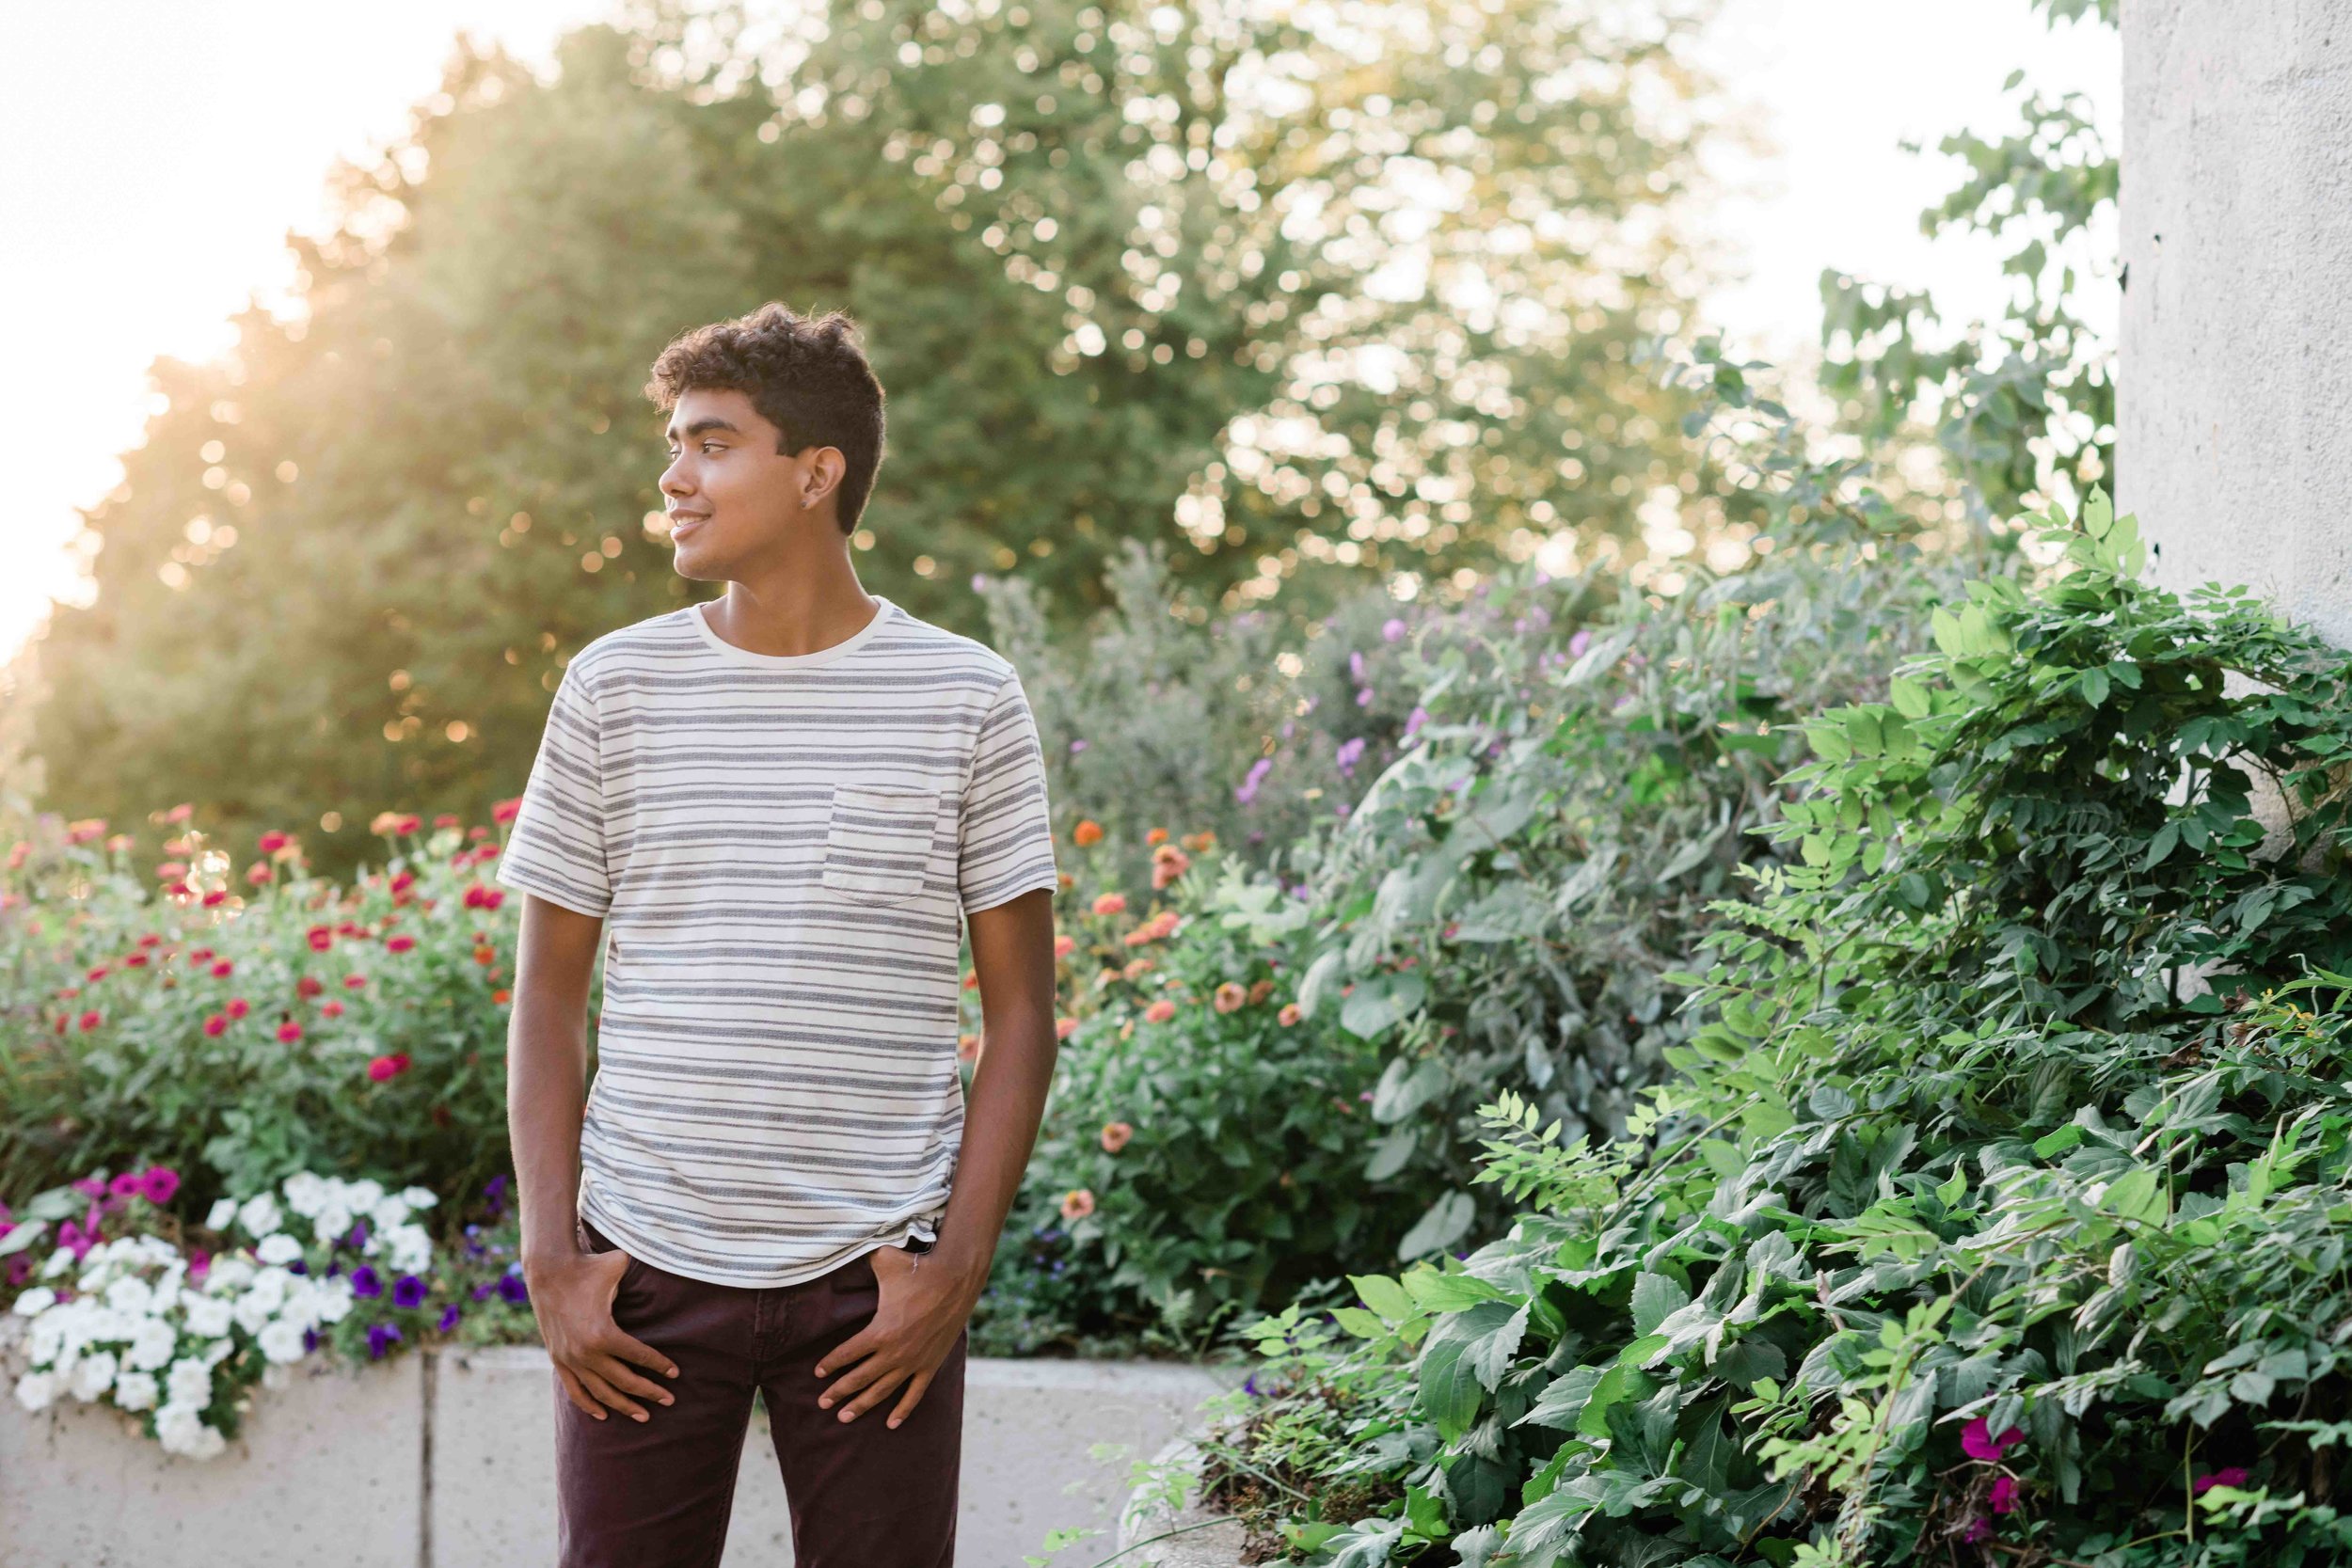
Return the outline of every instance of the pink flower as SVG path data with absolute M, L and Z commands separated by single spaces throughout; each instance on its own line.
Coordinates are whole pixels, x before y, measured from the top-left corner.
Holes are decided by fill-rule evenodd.
M 410 1064 L 410 1057 L 405 1052 L 373 1057 L 367 1066 L 367 1076 L 373 1081 L 380 1083 L 388 1081 L 407 1069 Z
M 303 1031 L 300 1023 L 288 1020 L 280 1023 L 276 1033 L 277 1039 L 281 1043 L 294 1043 L 302 1037 Z
M 1127 906 L 1124 895 L 1114 892 L 1098 895 L 1091 905 L 1091 912 L 1100 915 L 1115 914 L 1123 911 Z
M 216 1037 L 226 1032 L 230 1022 L 227 1015 L 217 1013 L 207 1018 L 203 1025 L 204 1033 L 209 1037 Z
M 2193 1487 L 2194 1494 L 2201 1496 L 2216 1486 L 2243 1488 L 2249 1479 L 2249 1470 L 2239 1466 L 2228 1466 L 2197 1479 Z
M 150 1203 L 159 1207 L 168 1203 L 182 1182 L 176 1170 L 169 1167 L 154 1166 L 142 1173 L 140 1180 L 142 1194 Z
M 386 945 L 389 951 L 395 953 L 405 953 L 414 948 L 416 944 L 415 938 L 405 934 L 398 934 L 388 939 Z
M 1992 1534 L 1991 1522 L 1981 1514 L 1971 1517 L 1962 1534 L 1963 1543 L 1973 1544 L 1982 1542 Z
M 1074 1221 L 1090 1215 L 1095 1211 L 1095 1199 L 1089 1189 L 1078 1188 L 1066 1192 L 1060 1205 L 1060 1214 L 1065 1221 Z
M 1152 1003 L 1146 1008 L 1143 1015 L 1146 1022 L 1156 1023 L 1167 1022 L 1174 1016 L 1177 1009 L 1173 1002 L 1164 998 Z
M 1972 1458 L 1988 1463 L 1998 1463 L 2007 1449 L 2024 1441 L 2026 1436 L 2021 1430 L 2013 1427 L 2007 1430 L 1996 1438 L 1991 1435 L 1988 1421 L 1980 1417 L 1970 1420 L 1963 1429 L 1962 1444 L 1964 1452 Z
M 109 1185 L 110 1195 L 118 1196 L 130 1196 L 141 1193 L 144 1187 L 140 1175 L 126 1171 L 115 1176 Z
M 1991 1488 L 1989 1501 L 1992 1512 L 1996 1514 L 2008 1514 L 2015 1510 L 2018 1494 L 2018 1484 L 2013 1477 L 2004 1474 L 1995 1478 Z

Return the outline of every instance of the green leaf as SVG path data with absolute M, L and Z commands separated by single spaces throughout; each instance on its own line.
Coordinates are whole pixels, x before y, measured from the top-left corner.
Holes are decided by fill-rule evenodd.
M 1637 1277 L 1631 1293 L 1630 1313 L 1637 1337 L 1650 1336 L 1668 1316 L 1689 1303 L 1691 1294 L 1680 1283 L 1667 1276 L 1645 1273 Z

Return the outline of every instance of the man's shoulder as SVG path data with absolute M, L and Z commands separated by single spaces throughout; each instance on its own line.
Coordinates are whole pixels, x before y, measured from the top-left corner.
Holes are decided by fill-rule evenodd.
M 922 619 L 894 603 L 895 622 L 890 627 L 886 651 L 898 654 L 918 653 L 928 664 L 968 670 L 983 679 L 992 691 L 1015 673 L 1015 665 L 981 641 Z
M 673 657 L 694 642 L 692 629 L 686 617 L 693 612 L 690 606 L 645 618 L 600 634 L 573 655 L 570 665 L 593 690 L 613 675 L 651 659 Z

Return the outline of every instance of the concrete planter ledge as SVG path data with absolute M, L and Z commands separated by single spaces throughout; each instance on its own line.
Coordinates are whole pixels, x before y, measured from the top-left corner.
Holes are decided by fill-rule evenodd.
M 298 1364 L 285 1386 L 256 1391 L 243 1435 L 221 1456 L 203 1463 L 169 1456 L 112 1408 L 66 1401 L 36 1416 L 0 1401 L 0 1568 L 52 1568 L 60 1563 L 145 1568 L 212 1568 L 229 1543 L 360 1568 L 503 1568 L 554 1560 L 553 1370 L 538 1347 L 420 1351 L 377 1369 Z M 1171 1363 L 978 1359 L 968 1361 L 958 1560 L 974 1568 L 1017 1568 L 1054 1528 L 1092 1527 L 1103 1531 L 1052 1557 L 1054 1568 L 1085 1568 L 1101 1560 L 1130 1494 L 1130 1464 L 1199 1424 L 1201 1401 L 1239 1384 L 1244 1370 Z M 729 1564 L 791 1563 L 788 1511 L 764 1412 L 755 1409 L 726 1543 Z M 1115 1457 L 1095 1458 L 1096 1444 L 1121 1445 Z
M 1246 1534 L 1239 1521 L 1202 1507 L 1196 1497 L 1183 1510 L 1171 1511 L 1153 1494 L 1158 1490 L 1148 1482 L 1134 1489 L 1120 1516 L 1117 1544 L 1120 1548 L 1134 1548 L 1119 1559 L 1115 1568 L 1240 1568 Z M 1152 1455 L 1154 1464 L 1175 1464 L 1198 1481 L 1203 1456 L 1191 1437 L 1179 1434 Z

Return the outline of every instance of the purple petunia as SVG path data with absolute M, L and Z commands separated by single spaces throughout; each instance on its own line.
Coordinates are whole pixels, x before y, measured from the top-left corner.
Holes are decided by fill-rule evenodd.
M 371 1359 L 381 1359 L 391 1344 L 403 1338 L 402 1331 L 395 1325 L 381 1323 L 369 1325 L 367 1337 Z
M 502 1300 L 514 1305 L 526 1305 L 529 1300 L 527 1284 L 519 1273 L 509 1273 L 501 1276 L 496 1287 L 498 1293 Z
M 355 1295 L 363 1298 L 373 1298 L 382 1294 L 382 1285 L 380 1277 L 372 1266 L 363 1264 L 355 1269 L 351 1275 L 352 1288 Z
M 304 1346 L 306 1354 L 315 1351 L 321 1340 L 321 1337 L 315 1328 L 305 1328 L 304 1333 Z
M 446 1335 L 455 1329 L 462 1318 L 462 1310 L 459 1305 L 452 1303 L 445 1309 L 438 1322 L 437 1331 Z
M 1366 741 L 1363 736 L 1358 736 L 1342 743 L 1337 749 L 1334 761 L 1343 775 L 1352 777 L 1353 769 L 1365 749 Z
M 472 1299 L 479 1301 L 486 1300 L 496 1289 L 495 1284 L 485 1282 L 474 1287 L 471 1292 Z
M 413 1308 L 422 1305 L 427 1293 L 427 1286 L 423 1280 L 413 1275 L 403 1275 L 394 1282 L 392 1291 L 393 1306 L 400 1308 Z
M 1273 765 L 1271 757 L 1261 756 L 1251 766 L 1242 784 L 1234 788 L 1233 795 L 1236 801 L 1246 805 L 1251 803 L 1263 779 Z

